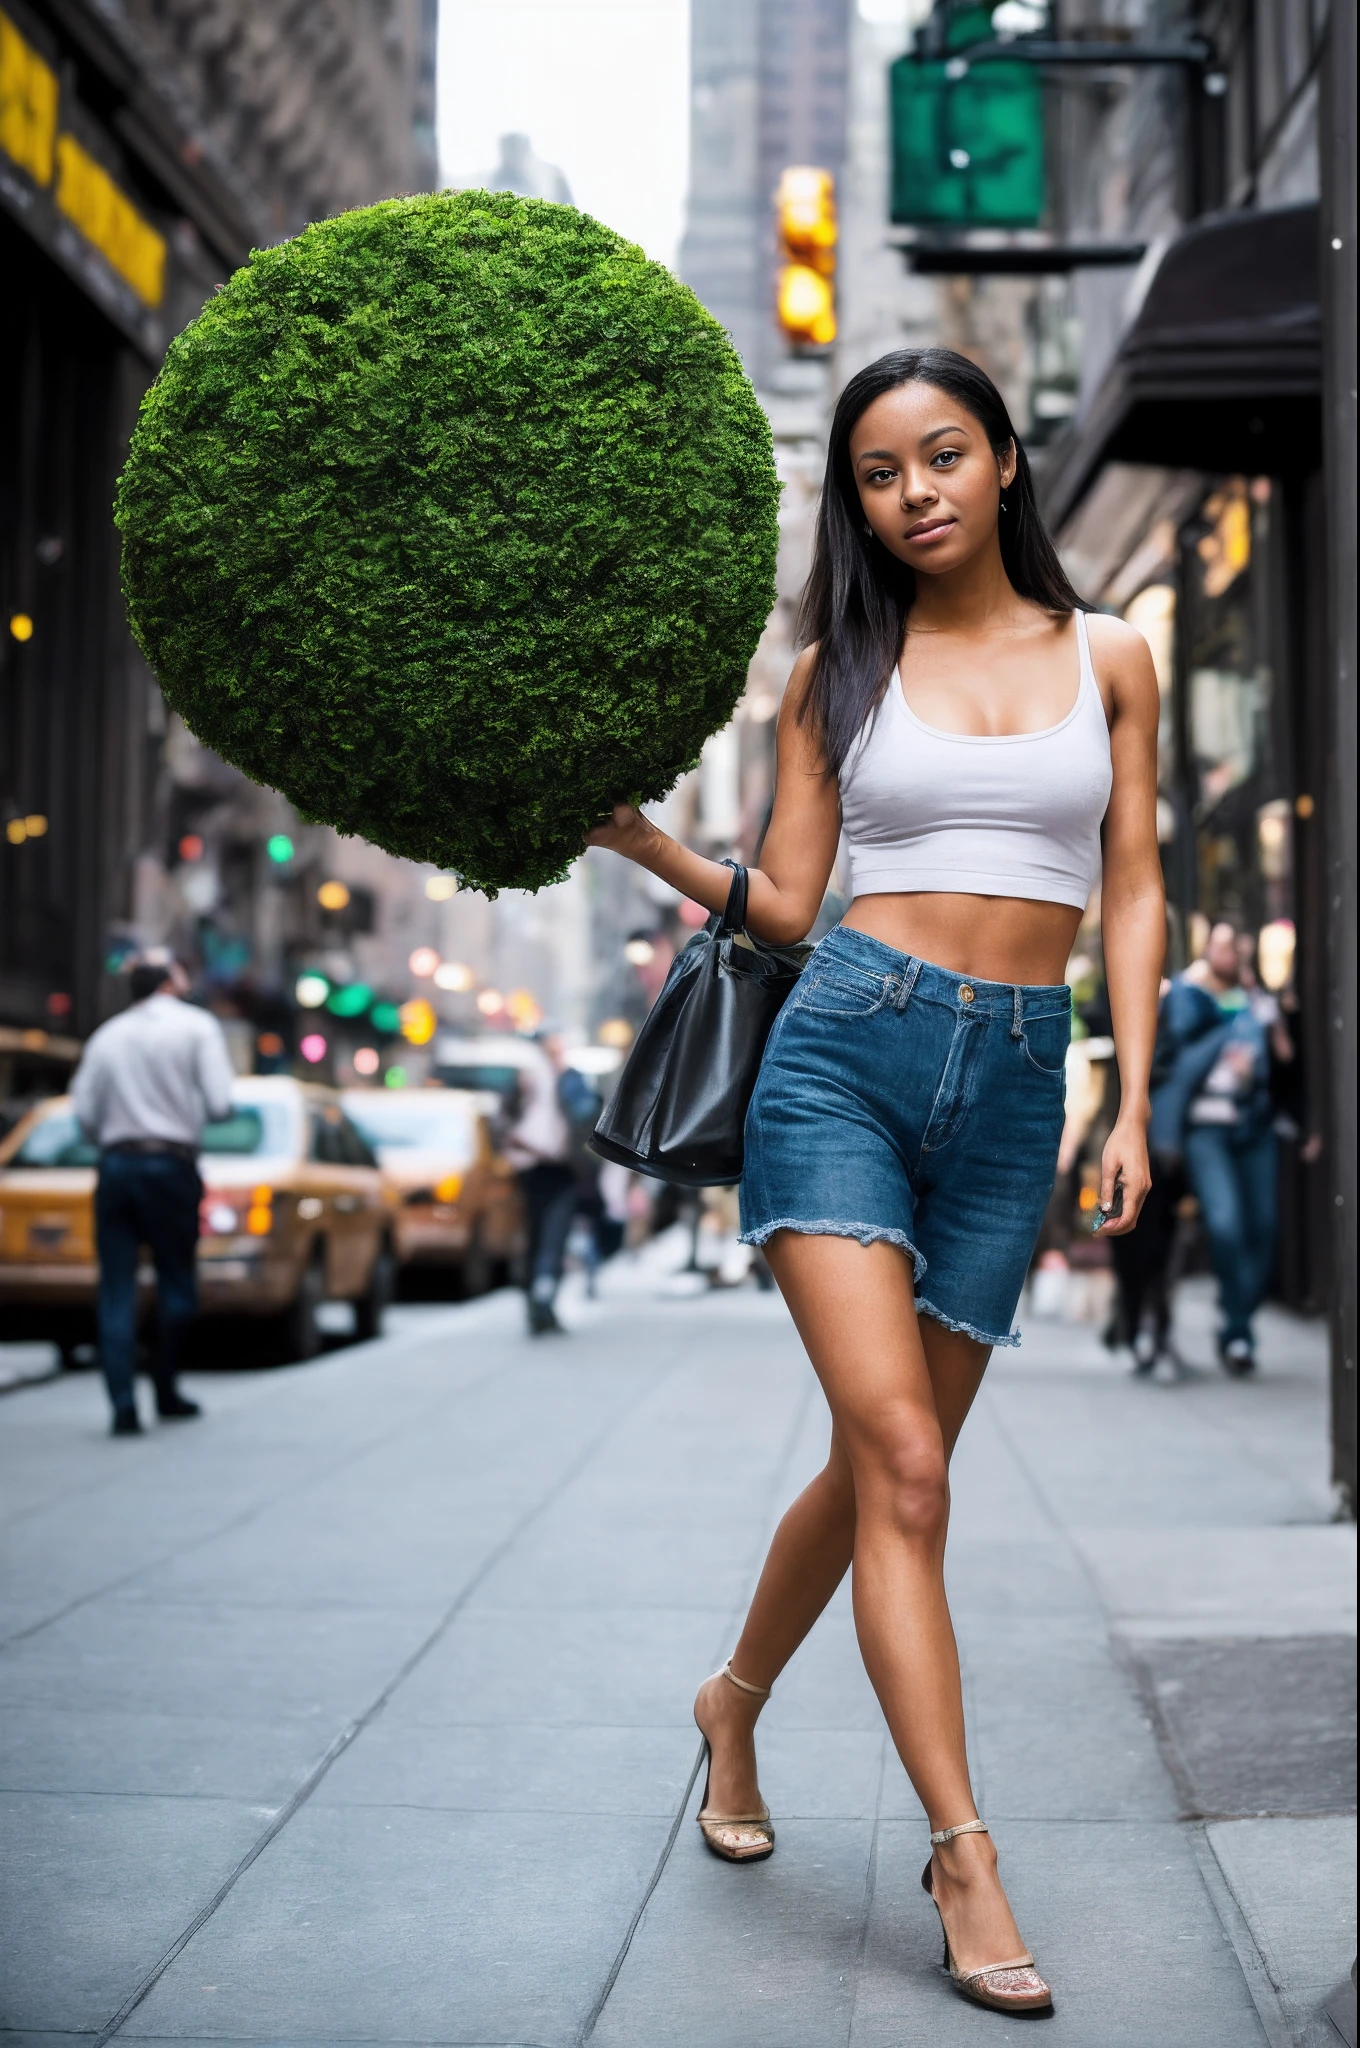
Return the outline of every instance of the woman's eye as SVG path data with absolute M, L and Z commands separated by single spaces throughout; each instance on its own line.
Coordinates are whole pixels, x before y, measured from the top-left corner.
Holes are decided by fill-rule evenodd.
M 869 484 L 880 484 L 891 480 L 894 474 L 893 470 L 886 468 L 881 468 L 869 473 L 866 480 Z
M 932 466 L 955 466 L 960 458 L 960 451 L 946 450 L 940 451 L 932 461 Z

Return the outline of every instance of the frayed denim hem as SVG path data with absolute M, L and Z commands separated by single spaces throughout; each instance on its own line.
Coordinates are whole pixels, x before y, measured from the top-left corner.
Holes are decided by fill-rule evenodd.
M 865 1246 L 876 1241 L 888 1241 L 909 1253 L 914 1261 L 914 1281 L 918 1283 L 927 1270 L 927 1261 L 905 1234 L 894 1227 L 849 1223 L 831 1220 L 805 1220 L 797 1218 L 782 1218 L 741 1233 L 740 1242 L 761 1247 L 778 1230 L 788 1230 L 801 1234 L 852 1237 Z
M 966 1335 L 975 1342 L 992 1348 L 1017 1347 L 1021 1341 L 1020 1332 L 1013 1331 L 1003 1336 L 997 1336 L 981 1331 L 969 1323 L 952 1318 L 930 1302 L 918 1297 L 916 1303 L 918 1315 L 927 1315 L 951 1331 Z

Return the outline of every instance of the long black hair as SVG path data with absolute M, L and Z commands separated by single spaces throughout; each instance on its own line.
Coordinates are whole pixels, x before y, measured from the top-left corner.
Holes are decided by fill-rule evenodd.
M 999 537 L 1003 565 L 1016 593 L 1062 616 L 1081 606 L 1038 513 L 1029 464 L 998 389 L 984 371 L 967 358 L 945 347 L 891 352 L 853 376 L 841 394 L 832 421 L 824 483 L 816 523 L 813 562 L 799 608 L 799 644 L 818 643 L 812 677 L 798 709 L 799 723 L 809 723 L 822 746 L 827 774 L 836 775 L 870 714 L 882 700 L 900 653 L 915 592 L 916 573 L 867 531 L 850 455 L 851 431 L 867 407 L 882 394 L 911 382 L 923 382 L 952 396 L 980 425 L 998 459 L 1014 442 L 1017 472 L 1003 493 Z

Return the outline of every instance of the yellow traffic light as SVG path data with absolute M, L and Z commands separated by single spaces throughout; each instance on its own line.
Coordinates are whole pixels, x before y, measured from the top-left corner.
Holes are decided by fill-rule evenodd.
M 838 228 L 833 174 L 823 168 L 793 165 L 784 171 L 775 195 L 777 226 L 785 260 L 777 278 L 777 312 L 781 328 L 790 340 L 824 346 L 835 340 L 837 330 L 834 285 Z

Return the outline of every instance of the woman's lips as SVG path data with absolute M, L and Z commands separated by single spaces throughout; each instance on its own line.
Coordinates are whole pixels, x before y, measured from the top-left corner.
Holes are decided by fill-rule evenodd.
M 956 523 L 952 518 L 923 522 L 908 530 L 904 536 L 905 540 L 914 544 L 928 543 L 940 540 L 953 530 Z

